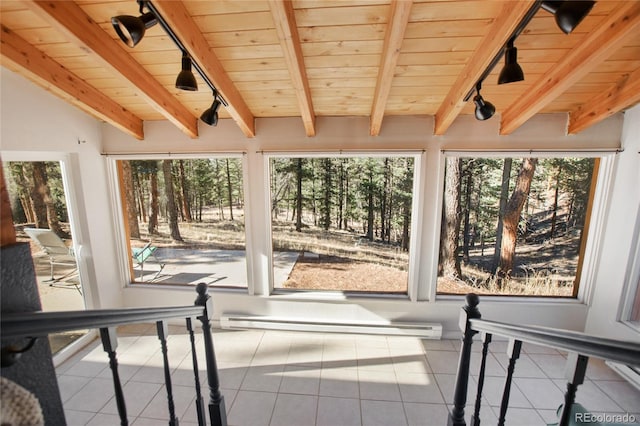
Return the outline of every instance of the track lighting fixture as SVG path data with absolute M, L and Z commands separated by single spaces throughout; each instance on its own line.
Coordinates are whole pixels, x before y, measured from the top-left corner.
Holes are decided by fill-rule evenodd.
M 204 111 L 200 117 L 202 121 L 211 126 L 216 126 L 218 121 L 218 110 L 221 104 L 221 102 L 218 97 L 218 93 L 214 91 L 214 100 L 210 108 Z
M 178 75 L 176 80 L 175 87 L 182 90 L 191 91 L 198 91 L 197 83 L 194 75 L 192 71 L 192 61 L 190 55 L 185 51 L 183 51 L 182 56 L 182 67 L 181 71 Z
M 481 82 L 478 82 L 476 86 L 476 95 L 473 100 L 476 106 L 475 112 L 475 116 L 477 120 L 483 121 L 489 119 L 494 115 L 495 111 L 495 106 L 489 102 L 485 101 L 480 94 Z
M 122 41 L 130 47 L 134 47 L 140 42 L 144 35 L 146 30 L 158 23 L 158 21 L 155 14 L 151 12 L 143 13 L 144 2 L 139 1 L 141 16 L 137 17 L 128 15 L 122 15 L 111 18 L 111 22 L 116 32 Z
M 137 17 L 126 15 L 112 17 L 111 22 L 118 36 L 130 47 L 136 46 L 144 36 L 145 30 L 156 24 L 160 25 L 182 53 L 182 64 L 181 71 L 176 79 L 176 88 L 183 90 L 194 91 L 198 90 L 196 80 L 192 71 L 193 67 L 213 92 L 214 100 L 210 108 L 203 112 L 200 118 L 208 125 L 216 126 L 218 121 L 218 111 L 221 105 L 227 107 L 228 103 L 218 92 L 210 79 L 203 71 L 196 61 L 193 61 L 186 48 L 151 1 L 143 0 L 137 0 L 141 16 Z M 145 8 L 148 13 L 143 13 Z
M 505 52 L 505 64 L 499 75 L 498 84 L 505 84 L 524 80 L 524 74 L 522 69 L 517 62 L 517 49 L 514 45 L 514 38 L 511 38 L 508 42 Z
M 551 0 L 549 1 L 542 1 L 541 8 L 555 15 L 555 20 L 559 28 L 566 34 L 570 34 L 591 10 L 595 3 L 595 1 L 586 1 L 578 0 L 574 1 L 566 0 Z

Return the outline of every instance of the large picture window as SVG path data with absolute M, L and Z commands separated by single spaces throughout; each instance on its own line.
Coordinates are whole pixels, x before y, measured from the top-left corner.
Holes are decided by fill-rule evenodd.
M 577 297 L 579 277 L 587 234 L 587 228 L 598 160 L 593 158 L 465 158 L 452 156 L 446 158 L 446 162 L 437 286 L 437 294 L 465 294 L 469 292 L 502 295 Z
M 274 289 L 286 290 L 361 292 L 406 294 L 408 290 L 408 275 L 415 157 L 372 156 L 364 157 L 321 157 L 271 157 L 270 165 L 271 222 L 273 251 Z
M 1 163 L 11 208 L 12 218 L 15 229 L 17 242 L 29 243 L 36 282 L 39 303 L 43 312 L 79 310 L 86 309 L 78 261 L 74 247 L 74 238 L 72 218 L 68 201 L 67 187 L 64 183 L 64 163 L 60 161 L 12 161 Z M 51 349 L 54 354 L 86 334 L 88 330 L 54 333 L 48 336 Z M 31 297 L 32 283 L 25 282 L 25 295 Z
M 241 158 L 210 158 L 206 159 L 175 159 L 121 160 L 117 161 L 123 209 L 123 220 L 129 244 L 129 260 L 133 281 L 141 283 L 183 285 L 193 285 L 204 282 L 212 286 L 227 287 L 247 287 L 244 218 L 244 197 L 242 163 Z
M 637 215 L 635 227 L 632 231 L 634 236 L 631 248 L 625 279 L 625 288 L 621 302 L 622 309 L 620 319 L 640 332 L 640 215 Z

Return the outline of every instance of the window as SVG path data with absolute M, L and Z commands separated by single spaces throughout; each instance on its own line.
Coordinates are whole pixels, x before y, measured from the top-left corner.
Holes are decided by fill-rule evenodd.
M 415 158 L 411 156 L 381 156 L 341 157 L 270 157 L 271 226 L 272 232 L 274 289 L 283 290 L 328 291 L 407 294 L 413 195 L 414 169 Z
M 625 288 L 622 294 L 621 307 L 621 315 L 620 319 L 640 332 L 640 215 L 637 216 L 635 228 L 629 232 L 633 232 L 633 237 L 625 280 Z
M 2 167 L 5 176 L 17 241 L 29 243 L 32 257 L 39 298 L 43 312 L 59 311 L 80 310 L 86 309 L 74 247 L 71 218 L 68 210 L 62 163 L 58 161 L 12 161 L 3 163 Z M 52 352 L 56 353 L 86 334 L 88 330 L 79 330 L 71 332 L 55 333 L 48 336 Z
M 129 262 L 134 282 L 149 284 L 194 285 L 204 282 L 212 286 L 227 287 L 247 287 L 245 245 L 243 173 L 241 158 L 226 158 L 122 160 L 117 161 L 120 182 L 124 226 L 129 244 Z
M 466 158 L 449 156 L 446 161 L 437 286 L 437 294 L 465 294 L 472 291 L 481 294 L 536 296 L 576 297 L 581 266 L 587 234 L 586 230 L 589 216 L 598 160 L 591 158 Z

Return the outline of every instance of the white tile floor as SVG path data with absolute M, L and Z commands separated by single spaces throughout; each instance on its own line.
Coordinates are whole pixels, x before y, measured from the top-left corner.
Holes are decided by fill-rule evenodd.
M 459 342 L 451 340 L 434 341 L 403 337 L 264 331 L 228 331 L 214 330 L 214 339 L 229 426 L 277 425 L 281 426 L 420 425 L 444 426 L 447 422 L 448 405 L 452 398 Z M 160 349 L 154 326 L 145 324 L 120 329 L 118 355 L 130 423 L 134 426 L 167 424 L 168 414 Z M 57 368 L 68 425 L 119 425 L 106 355 L 97 341 Z M 506 425 L 543 425 L 557 420 L 555 411 L 562 401 L 565 384 L 563 379 L 564 355 L 554 350 L 525 344 L 517 366 Z M 577 400 L 595 413 L 632 413 L 640 420 L 640 393 L 600 361 L 592 360 L 589 365 L 586 383 L 579 388 Z M 195 425 L 196 419 L 188 337 L 184 329 L 170 326 L 169 355 L 176 412 L 182 426 Z M 488 359 L 483 408 L 481 413 L 482 425 L 497 424 L 506 361 L 505 342 L 494 342 Z M 474 400 L 476 381 L 472 376 L 467 413 Z M 474 364 L 478 365 L 480 344 L 475 343 Z M 200 368 L 205 366 L 200 353 Z

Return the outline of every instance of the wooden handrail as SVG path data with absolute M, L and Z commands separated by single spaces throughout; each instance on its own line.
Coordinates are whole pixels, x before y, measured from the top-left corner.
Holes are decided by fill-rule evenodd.
M 0 334 L 3 339 L 8 338 L 36 337 L 45 336 L 51 333 L 87 329 L 92 329 L 117 326 L 126 324 L 156 321 L 177 318 L 198 317 L 202 315 L 205 308 L 201 306 L 188 305 L 190 306 L 149 308 L 132 308 L 77 311 L 42 312 L 20 313 L 3 313 L 0 322 Z
M 640 343 L 622 341 L 594 336 L 579 332 L 537 326 L 512 324 L 482 319 L 470 319 L 471 328 L 476 331 L 489 333 L 526 342 L 585 355 L 635 366 L 640 366 Z

